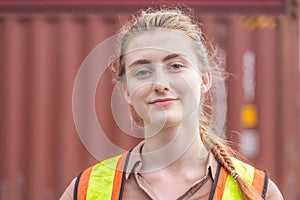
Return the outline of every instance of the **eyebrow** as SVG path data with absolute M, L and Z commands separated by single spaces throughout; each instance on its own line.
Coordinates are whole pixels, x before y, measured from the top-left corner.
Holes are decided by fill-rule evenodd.
M 181 56 L 180 54 L 174 53 L 169 55 L 168 55 L 165 57 L 164 57 L 162 61 L 165 62 L 171 59 Z
M 137 65 L 150 64 L 151 62 L 149 60 L 145 59 L 139 59 L 135 61 L 128 66 L 129 68 L 135 65 Z M 171 59 L 181 56 L 180 54 L 174 53 L 169 55 L 168 55 L 161 60 L 164 62 L 165 62 Z
M 139 65 L 148 64 L 152 63 L 148 60 L 146 59 L 139 59 L 135 61 L 128 66 L 129 68 L 135 65 Z

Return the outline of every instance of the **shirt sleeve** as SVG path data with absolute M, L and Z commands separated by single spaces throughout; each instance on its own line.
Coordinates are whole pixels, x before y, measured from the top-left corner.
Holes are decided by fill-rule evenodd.
M 60 200 L 73 200 L 74 189 L 76 180 L 76 178 L 74 178 L 70 184 L 66 189 L 60 198 Z
M 270 179 L 269 178 L 267 192 L 266 196 L 266 200 L 284 200 L 284 199 L 280 191 L 275 183 Z

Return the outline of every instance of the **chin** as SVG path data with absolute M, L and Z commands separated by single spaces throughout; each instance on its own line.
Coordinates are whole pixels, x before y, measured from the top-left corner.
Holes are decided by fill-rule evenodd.
M 152 124 L 157 125 L 163 127 L 167 127 L 176 126 L 181 124 L 183 120 L 182 119 L 182 115 L 178 113 L 163 113 L 165 114 L 155 116 L 155 118 L 152 122 Z

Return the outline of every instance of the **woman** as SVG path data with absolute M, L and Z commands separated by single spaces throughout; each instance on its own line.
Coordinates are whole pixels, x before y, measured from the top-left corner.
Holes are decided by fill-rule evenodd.
M 145 139 L 131 151 L 119 156 L 109 159 L 87 169 L 76 178 L 66 190 L 61 199 L 175 199 L 273 199 L 284 199 L 275 184 L 269 179 L 266 173 L 235 159 L 231 149 L 224 144 L 214 133 L 209 121 L 209 113 L 204 109 L 209 91 L 217 79 L 218 69 L 212 65 L 205 47 L 201 32 L 197 24 L 189 14 L 185 14 L 179 9 L 144 10 L 123 28 L 121 34 L 121 50 L 118 68 L 114 69 L 123 88 L 124 96 L 128 103 L 131 116 L 137 125 L 143 127 Z

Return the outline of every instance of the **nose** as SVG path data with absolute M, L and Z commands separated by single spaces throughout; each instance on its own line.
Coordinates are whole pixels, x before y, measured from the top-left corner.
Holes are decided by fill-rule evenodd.
M 168 81 L 166 77 L 164 76 L 163 72 L 159 72 L 157 73 L 156 74 L 156 75 L 155 79 L 153 83 L 153 89 L 155 92 L 162 93 L 168 92 L 170 90 Z
M 155 92 L 162 93 L 168 92 L 169 90 L 169 88 L 163 85 L 159 84 L 154 84 L 153 87 Z

